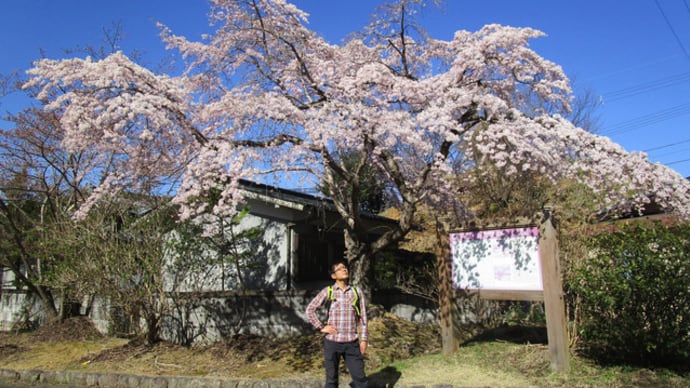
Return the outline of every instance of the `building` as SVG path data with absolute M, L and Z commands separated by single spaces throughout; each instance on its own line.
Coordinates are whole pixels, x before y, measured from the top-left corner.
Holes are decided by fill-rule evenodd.
M 241 188 L 249 211 L 237 224 L 223 232 L 235 255 L 230 257 L 207 246 L 183 259 L 176 253 L 167 254 L 164 275 L 165 298 L 161 302 L 161 334 L 164 339 L 183 344 L 211 343 L 241 333 L 261 335 L 284 336 L 302 333 L 309 329 L 304 314 L 305 307 L 318 290 L 330 282 L 328 270 L 330 263 L 342 258 L 344 253 L 343 222 L 330 201 L 324 198 L 241 180 Z M 24 291 L 12 287 L 11 272 L 5 272 L 0 305 L 0 323 L 5 330 L 10 329 L 32 298 Z M 110 334 L 131 330 L 132 322 L 117 322 L 117 310 L 102 298 L 93 298 L 81 312 L 87 312 L 99 331 Z M 411 306 L 408 298 L 390 296 L 376 302 L 409 319 L 433 320 L 435 313 L 432 306 Z M 373 215 L 362 215 L 372 239 L 396 226 L 395 220 Z M 257 231 L 253 238 L 235 238 L 248 230 Z

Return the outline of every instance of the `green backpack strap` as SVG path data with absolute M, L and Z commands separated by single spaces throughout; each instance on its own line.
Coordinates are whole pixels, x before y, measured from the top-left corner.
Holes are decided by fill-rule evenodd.
M 330 285 L 327 288 L 327 296 L 326 301 L 327 315 L 330 315 L 330 311 L 331 305 L 334 300 L 333 287 L 334 286 Z
M 354 298 L 352 304 L 356 314 L 358 317 L 362 314 L 360 313 L 359 300 L 359 293 L 356 287 L 351 287 L 351 290 L 352 288 L 354 294 Z M 330 285 L 327 288 L 327 298 L 328 310 L 330 310 L 331 303 L 335 300 L 334 297 L 333 287 L 334 286 Z
M 353 293 L 354 291 L 354 296 L 355 296 L 352 303 L 355 310 L 356 314 L 358 317 L 362 314 L 360 313 L 359 300 L 359 292 L 358 292 L 356 287 L 352 287 Z

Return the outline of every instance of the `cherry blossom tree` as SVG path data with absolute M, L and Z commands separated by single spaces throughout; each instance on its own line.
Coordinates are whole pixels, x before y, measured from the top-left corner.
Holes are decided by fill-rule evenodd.
M 135 250 L 122 248 L 118 257 L 107 263 L 109 256 L 103 254 L 106 238 L 117 240 L 117 232 L 108 226 L 119 216 L 117 206 L 122 202 L 132 204 L 134 200 L 119 199 L 91 213 L 92 219 L 77 223 L 73 218 L 74 212 L 82 206 L 95 188 L 116 171 L 118 154 L 90 148 L 67 150 L 60 112 L 43 109 L 39 104 L 2 118 L 9 128 L 0 128 L 0 241 L 0 267 L 9 270 L 15 286 L 28 291 L 27 303 L 38 302 L 47 319 L 66 318 L 79 312 L 75 307 L 92 295 L 111 296 L 111 289 L 107 287 L 114 277 L 113 267 L 126 271 L 123 258 L 130 257 Z M 84 53 L 99 58 L 106 58 L 122 40 L 122 24 L 116 24 L 110 29 L 104 29 L 103 45 L 82 47 L 65 53 Z M 29 87 L 21 91 L 22 77 L 17 73 L 0 75 L 0 97 L 7 94 L 24 92 L 29 97 L 35 97 L 38 89 Z M 147 196 L 149 209 L 156 209 L 155 197 Z M 152 186 L 149 178 L 139 177 L 142 186 Z M 98 265 L 109 266 L 99 273 L 94 270 Z M 138 243 L 137 248 L 143 250 L 144 244 Z M 138 53 L 132 52 L 131 57 L 136 58 Z M 95 246 L 103 250 L 90 249 Z M 138 206 L 144 206 L 141 199 Z
M 215 30 L 201 41 L 191 41 L 162 26 L 162 37 L 171 49 L 177 49 L 189 64 L 182 75 L 156 74 L 117 53 L 100 60 L 78 58 L 37 61 L 26 87 L 40 87 L 48 110 L 59 113 L 65 134 L 64 146 L 71 150 L 86 150 L 115 155 L 112 170 L 80 209 L 83 214 L 99 201 L 122 190 L 136 190 L 144 184 L 171 187 L 169 177 L 183 173 L 175 195 L 183 220 L 210 211 L 219 216 L 233 216 L 241 200 L 238 179 L 290 181 L 309 178 L 325 187 L 343 221 L 347 254 L 358 283 L 367 289 L 366 275 L 372 255 L 403 238 L 410 231 L 418 207 L 425 202 L 444 210 L 463 188 L 449 177 L 465 176 L 467 180 L 482 180 L 484 167 L 509 177 L 527 171 L 555 183 L 565 179 L 579 180 L 593 191 L 601 208 L 642 209 L 653 194 L 657 204 L 684 217 L 690 214 L 688 182 L 666 166 L 650 163 L 643 153 L 629 153 L 609 139 L 586 132 L 559 115 L 524 113 L 515 95 L 538 96 L 548 111 L 568 109 L 571 90 L 562 69 L 530 49 L 529 40 L 545 35 L 535 29 L 488 25 L 475 32 L 457 31 L 451 40 L 433 39 L 422 31 L 416 16 L 423 3 L 417 0 L 403 0 L 383 6 L 368 27 L 342 44 L 332 44 L 308 28 L 308 15 L 284 0 L 213 0 L 210 18 Z M 400 213 L 397 226 L 371 242 L 360 218 L 359 199 L 363 172 L 373 170 L 388 189 L 395 193 Z M 212 189 L 222 191 L 218 201 L 211 204 L 201 199 Z M 352 164 L 352 153 L 363 156 Z

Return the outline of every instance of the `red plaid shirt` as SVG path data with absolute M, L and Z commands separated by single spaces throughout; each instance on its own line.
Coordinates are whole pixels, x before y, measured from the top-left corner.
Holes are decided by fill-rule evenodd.
M 360 314 L 358 318 L 353 303 L 355 296 L 353 289 L 349 286 L 343 290 L 334 284 L 333 289 L 334 299 L 331 304 L 328 316 L 327 324 L 336 328 L 337 334 L 327 334 L 326 339 L 335 342 L 352 342 L 358 338 L 357 328 L 360 328 L 360 341 L 366 341 L 368 336 L 368 324 L 366 310 L 366 304 L 362 293 L 358 289 Z M 316 329 L 320 329 L 324 326 L 317 316 L 316 310 L 320 308 L 327 302 L 328 296 L 328 286 L 320 291 L 307 307 L 306 312 L 308 318 L 310 322 Z

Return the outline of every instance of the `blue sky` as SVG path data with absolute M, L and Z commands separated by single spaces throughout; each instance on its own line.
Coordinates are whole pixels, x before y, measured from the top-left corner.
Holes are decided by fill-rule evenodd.
M 489 23 L 531 27 L 544 31 L 548 36 L 532 42 L 531 46 L 542 56 L 561 65 L 579 89 L 590 89 L 603 102 L 597 112 L 601 118 L 601 134 L 609 137 L 629 150 L 647 151 L 652 161 L 664 163 L 685 176 L 690 176 L 690 0 L 592 0 L 570 1 L 546 0 L 447 0 L 443 11 L 431 9 L 424 12 L 422 23 L 435 38 L 450 39 L 456 29 L 474 31 Z M 40 49 L 50 58 L 64 57 L 63 50 L 91 44 L 98 45 L 103 35 L 102 30 L 122 21 L 126 35 L 122 49 L 126 53 L 136 48 L 144 52 L 143 63 L 154 69 L 166 54 L 155 24 L 158 20 L 170 27 L 175 33 L 197 41 L 203 33 L 211 32 L 206 16 L 209 9 L 205 0 L 3 0 L 0 4 L 0 74 L 27 69 L 32 61 L 40 57 Z M 331 42 L 338 43 L 349 33 L 364 27 L 378 0 L 299 0 L 294 3 L 311 14 L 310 26 Z M 15 111 L 26 102 L 13 95 L 0 99 L 0 112 Z

